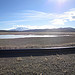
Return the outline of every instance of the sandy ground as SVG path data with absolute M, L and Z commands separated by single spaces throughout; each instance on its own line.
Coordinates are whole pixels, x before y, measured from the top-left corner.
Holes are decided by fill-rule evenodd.
M 45 38 L 29 38 L 15 39 L 0 39 L 0 49 L 18 49 L 31 48 L 48 48 L 53 47 L 57 47 L 61 46 L 59 47 L 70 46 L 75 46 L 75 36 L 69 37 L 71 36 L 67 37 L 59 37 L 55 38 L 57 37 L 51 38 L 53 37 L 50 38 L 46 37 L 48 38 L 43 37 Z
M 42 55 L 36 56 L 30 55 L 32 56 L 24 56 L 22 57 L 23 56 L 13 57 L 0 57 L 0 75 L 75 75 L 75 53 L 72 54 L 72 53 L 63 54 L 59 53 L 61 54 L 49 55 Z M 3 40 L 1 38 L 0 43 L 0 49 L 15 49 L 19 48 L 17 49 L 22 48 L 42 48 L 56 46 L 75 46 L 75 36 L 75 32 L 73 33 L 69 33 L 70 32 L 66 33 L 53 33 L 56 34 L 69 34 L 74 35 L 74 36 L 70 37 L 58 38 L 33 38 L 29 39 L 31 38 L 23 39 L 15 39 L 5 40 L 7 39 Z M 12 33 L 11 31 L 11 34 L 29 34 L 27 33 Z M 0 33 L 0 35 L 5 34 L 7 34 L 5 35 L 9 34 L 8 32 L 6 33 Z M 46 34 L 54 34 L 52 33 L 43 33 Z M 44 34 L 42 33 L 37 33 L 40 34 Z M 32 34 L 31 32 L 30 34 Z
M 35 38 L 27 38 L 13 39 L 0 39 L 0 49 L 18 49 L 33 48 L 42 48 L 55 47 L 59 47 L 60 45 L 60 47 L 64 46 L 62 47 L 67 46 L 75 46 L 75 32 L 0 32 L 0 35 L 9 35 L 7 34 L 12 35 L 30 35 L 28 34 L 36 35 L 69 35 L 71 36 L 59 37 L 47 37 L 41 38 L 43 37 Z
M 54 55 L 42 56 L 33 56 L 19 57 L 12 57 L 4 58 L 0 58 L 0 75 L 75 75 L 75 54 L 65 54 L 67 55 L 63 54 L 60 55 L 58 54 Z

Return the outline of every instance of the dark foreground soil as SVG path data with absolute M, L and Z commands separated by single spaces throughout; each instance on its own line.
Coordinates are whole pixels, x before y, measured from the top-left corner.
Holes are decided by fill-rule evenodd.
M 75 75 L 75 54 L 66 54 L 68 55 L 63 54 L 61 55 L 57 54 L 55 55 L 41 56 L 33 56 L 19 57 L 12 57 L 4 58 L 0 58 L 0 75 Z

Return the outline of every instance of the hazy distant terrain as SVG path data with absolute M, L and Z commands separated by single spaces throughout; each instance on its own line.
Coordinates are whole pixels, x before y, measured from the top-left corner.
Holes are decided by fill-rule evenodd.
M 59 28 L 47 29 L 30 29 L 23 27 L 16 27 L 18 28 L 7 30 L 0 30 L 0 32 L 4 31 L 2 32 L 8 32 L 12 31 L 12 32 L 16 31 L 15 32 L 19 31 L 20 32 L 75 32 L 75 28 L 68 27 L 66 28 Z
M 75 46 L 75 32 L 0 32 L 0 35 L 69 35 L 71 36 L 59 37 L 42 37 L 44 38 L 40 37 L 37 37 L 33 38 L 35 37 L 31 38 L 25 38 L 11 39 L 0 39 L 0 49 L 17 49 L 32 48 L 43 48 L 58 47 L 69 46 L 69 47 L 71 46 Z

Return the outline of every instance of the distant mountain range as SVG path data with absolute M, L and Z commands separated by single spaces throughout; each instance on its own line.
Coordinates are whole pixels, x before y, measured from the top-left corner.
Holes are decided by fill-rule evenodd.
M 9 30 L 10 31 L 24 31 L 29 29 L 25 27 L 17 27 L 17 28 Z
M 8 31 L 18 31 L 31 32 L 75 32 L 75 28 L 69 28 L 71 27 L 63 28 L 59 28 L 47 29 L 29 29 L 25 27 L 18 27 L 18 28 L 10 30 Z
M 25 32 L 75 32 L 75 28 L 54 28 L 52 29 L 35 29 L 29 30 L 25 30 Z
M 11 32 L 9 31 L 16 32 L 18 31 L 21 32 L 19 31 L 24 32 L 75 32 L 75 28 L 69 28 L 71 27 L 63 28 L 59 28 L 47 29 L 29 29 L 25 27 L 17 27 L 19 28 L 8 30 L 0 30 L 1 33 L 1 31 L 4 32 L 6 31 Z

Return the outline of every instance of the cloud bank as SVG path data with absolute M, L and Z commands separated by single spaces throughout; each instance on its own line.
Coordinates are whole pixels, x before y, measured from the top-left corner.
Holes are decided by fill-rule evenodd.
M 23 12 L 20 13 L 16 13 L 16 16 L 12 16 L 17 18 L 15 20 L 7 21 L 0 21 L 0 23 L 11 24 L 12 24 L 13 27 L 11 28 L 21 27 L 25 27 L 31 29 L 42 29 L 49 28 L 47 29 L 56 28 L 63 27 L 67 27 L 69 26 L 65 24 L 69 24 L 70 22 L 74 22 L 75 20 L 75 8 L 71 9 L 70 10 L 60 14 L 54 13 L 49 13 L 43 12 L 32 10 L 27 10 Z M 37 24 L 36 26 L 34 23 L 34 22 Z

